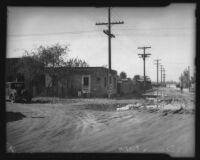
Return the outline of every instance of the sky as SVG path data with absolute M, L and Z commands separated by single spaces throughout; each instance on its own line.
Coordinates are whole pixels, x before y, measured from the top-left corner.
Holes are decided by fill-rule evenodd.
M 152 81 L 156 81 L 157 71 L 155 63 L 155 59 L 161 59 L 160 63 L 164 66 L 166 75 L 166 81 L 172 80 L 177 81 L 182 72 L 190 66 L 191 76 L 195 69 L 194 65 L 195 51 L 195 21 L 196 23 L 195 14 L 196 5 L 192 3 L 180 3 L 176 4 L 172 4 L 166 7 L 111 7 L 111 22 L 121 21 L 125 24 L 112 25 L 111 31 L 115 36 L 111 41 L 112 69 L 116 70 L 118 74 L 122 71 L 126 72 L 128 77 L 133 78 L 136 74 L 143 75 L 143 60 L 137 55 L 144 52 L 137 47 L 150 46 L 152 47 L 145 52 L 152 55 L 146 59 L 146 75 L 150 77 Z M 108 22 L 108 8 L 84 7 L 8 7 L 7 32 L 7 57 L 21 57 L 25 50 L 31 51 L 41 45 L 49 46 L 58 43 L 62 45 L 69 44 L 69 52 L 66 58 L 77 58 L 84 59 L 91 67 L 108 65 L 108 39 L 107 35 L 103 33 L 103 29 L 107 29 L 107 25 L 96 25 L 97 22 Z M 161 75 L 159 70 L 159 81 Z

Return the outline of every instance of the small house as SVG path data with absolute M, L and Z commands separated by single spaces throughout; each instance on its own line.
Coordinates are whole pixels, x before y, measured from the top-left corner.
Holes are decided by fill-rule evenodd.
M 101 67 L 58 67 L 56 68 L 47 68 L 47 71 L 45 76 L 45 80 L 46 94 L 49 96 L 68 97 L 72 96 L 73 97 L 107 97 L 110 91 L 111 95 L 115 95 L 117 91 L 117 72 L 111 69 L 111 73 L 109 77 L 109 71 L 107 68 Z M 51 75 L 49 74 L 53 69 L 55 74 L 56 73 L 58 79 L 56 81 L 54 85 L 53 83 L 53 79 Z

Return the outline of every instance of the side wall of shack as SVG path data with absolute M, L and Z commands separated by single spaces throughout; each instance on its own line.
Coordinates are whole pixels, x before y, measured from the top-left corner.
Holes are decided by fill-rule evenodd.
M 143 91 L 144 89 L 143 82 L 141 81 L 131 80 L 128 80 L 124 81 L 120 81 L 120 83 L 118 83 L 118 94 L 126 94 L 139 93 Z M 151 82 L 147 82 L 146 85 L 145 89 L 147 90 L 152 88 Z
M 88 70 L 84 70 L 80 72 L 77 72 L 71 73 L 70 77 L 70 81 L 69 88 L 70 86 L 69 94 L 73 94 L 71 95 L 74 96 L 78 95 L 78 91 L 81 91 L 82 89 L 82 77 L 85 76 L 90 76 L 90 92 L 91 97 L 106 97 L 108 93 L 108 75 L 106 70 L 99 68 L 98 69 Z M 112 74 L 112 93 L 115 94 L 116 94 L 117 90 L 116 83 L 117 79 L 116 81 L 117 74 Z
M 133 82 L 130 80 L 126 81 L 122 81 L 121 86 L 121 93 L 124 94 L 131 94 L 133 91 Z
M 104 68 L 97 68 L 93 67 L 95 68 L 75 68 L 70 70 L 66 69 L 61 72 L 68 72 L 62 78 L 61 77 L 55 87 L 51 87 L 50 83 L 50 87 L 47 88 L 48 84 L 51 82 L 51 78 L 47 73 L 46 78 L 46 94 L 47 96 L 51 96 L 55 95 L 56 96 L 65 98 L 68 97 L 77 97 L 79 91 L 82 91 L 82 80 L 83 76 L 90 76 L 90 96 L 93 97 L 106 97 L 108 93 L 108 73 L 106 69 Z M 117 83 L 116 85 L 117 77 L 117 73 L 112 73 L 112 79 L 111 79 L 113 84 L 112 87 L 113 87 L 112 92 L 115 95 L 117 91 Z

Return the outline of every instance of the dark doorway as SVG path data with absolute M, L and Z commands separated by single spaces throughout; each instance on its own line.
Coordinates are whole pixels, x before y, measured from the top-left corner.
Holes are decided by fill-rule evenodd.
M 87 86 L 89 86 L 89 77 L 84 77 L 83 81 L 83 85 L 86 87 Z

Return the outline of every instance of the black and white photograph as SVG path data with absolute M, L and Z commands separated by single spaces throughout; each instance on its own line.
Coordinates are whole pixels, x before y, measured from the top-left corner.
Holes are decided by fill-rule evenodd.
M 84 6 L 80 7 L 32 6 L 7 6 L 6 60 L 5 65 L 5 98 L 6 120 L 6 153 L 163 153 L 173 157 L 195 157 L 195 104 L 196 82 L 195 53 L 196 32 L 195 3 L 171 3 L 170 5 L 159 7 L 128 7 L 106 6 L 100 7 Z

